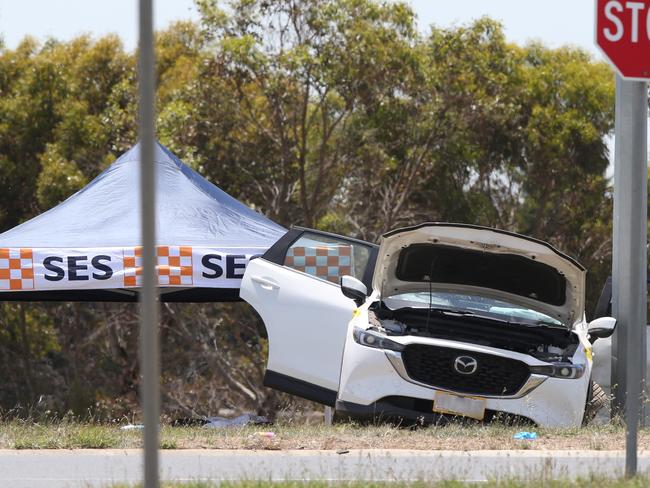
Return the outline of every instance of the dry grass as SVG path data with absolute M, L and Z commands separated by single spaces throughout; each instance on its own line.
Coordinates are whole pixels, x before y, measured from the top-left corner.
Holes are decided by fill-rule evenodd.
M 296 488 L 567 488 L 571 487 L 580 488 L 643 488 L 649 486 L 650 481 L 646 478 L 640 477 L 626 480 L 613 480 L 598 478 L 586 478 L 573 481 L 555 480 L 512 480 L 492 481 L 477 483 L 453 481 L 445 481 L 429 483 L 425 482 L 415 482 L 411 483 L 399 482 L 328 482 L 322 481 L 300 482 L 295 481 L 285 482 L 252 481 L 238 482 L 223 482 L 218 484 L 208 482 L 162 483 L 160 488 Z M 113 485 L 111 488 L 134 488 L 142 485 L 121 485 Z
M 453 424 L 445 426 L 409 429 L 385 425 L 361 426 L 350 424 L 307 426 L 303 425 L 279 424 L 274 426 L 215 429 L 196 427 L 177 427 L 163 426 L 160 435 L 162 449 L 241 449 L 256 450 L 311 449 L 340 450 L 357 449 L 483 450 L 504 449 L 534 449 L 557 450 L 567 449 L 624 450 L 624 428 L 614 425 L 595 426 L 579 429 L 542 429 L 524 428 L 538 433 L 538 440 L 513 440 L 513 435 L 523 428 L 498 425 L 469 425 Z M 141 431 L 122 431 L 119 426 L 100 424 L 88 424 L 61 421 L 42 424 L 19 422 L 0 423 L 0 448 L 21 449 L 141 448 Z M 639 438 L 639 449 L 650 449 L 650 429 L 642 429 Z M 268 437 L 264 432 L 272 432 L 274 436 Z

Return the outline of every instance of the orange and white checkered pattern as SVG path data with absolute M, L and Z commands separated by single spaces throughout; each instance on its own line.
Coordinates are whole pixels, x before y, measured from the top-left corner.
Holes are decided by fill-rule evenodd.
M 33 253 L 31 249 L 22 249 L 0 248 L 0 290 L 34 290 Z
M 188 246 L 159 246 L 157 249 L 157 267 L 160 285 L 193 285 L 192 275 L 193 277 L 192 248 Z
M 193 277 L 192 248 L 189 246 L 157 246 L 157 269 L 159 285 L 164 286 L 172 286 L 193 285 Z M 124 266 L 124 287 L 136 287 L 142 285 L 142 247 L 125 248 L 123 260 Z
M 318 245 L 316 246 L 296 246 L 289 249 L 285 257 L 284 265 L 300 271 L 334 283 L 338 283 L 341 276 L 346 275 L 354 275 L 352 256 L 352 245 Z
M 135 248 L 125 248 L 123 252 L 124 280 L 124 287 L 130 287 L 141 286 L 142 262 L 142 247 L 137 247 Z

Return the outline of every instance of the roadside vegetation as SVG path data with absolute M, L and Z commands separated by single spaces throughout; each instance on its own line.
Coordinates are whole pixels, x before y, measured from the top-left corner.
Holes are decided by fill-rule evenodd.
M 588 268 L 588 314 L 593 306 L 610 268 L 612 222 L 607 140 L 614 123 L 614 77 L 610 68 L 574 46 L 552 49 L 538 43 L 518 45 L 507 42 L 501 24 L 488 18 L 449 28 L 419 25 L 409 5 L 397 1 L 357 0 L 198 0 L 200 22 L 178 22 L 157 34 L 157 131 L 160 141 L 192 167 L 234 197 L 285 226 L 301 225 L 374 241 L 387 230 L 424 221 L 466 222 L 520 232 L 550 242 Z M 136 53 L 125 51 L 118 37 L 79 37 L 70 41 L 24 39 L 15 49 L 0 48 L 0 233 L 49 209 L 83 187 L 137 141 Z M 53 303 L 0 303 L 0 417 L 41 419 L 53 414 L 112 420 L 136 417 L 139 409 L 137 347 L 138 313 L 135 304 Z M 313 407 L 262 386 L 267 345 L 257 317 L 247 304 L 164 304 L 161 315 L 163 413 L 168 419 L 252 412 L 274 417 L 281 411 L 294 418 L 309 416 Z M 110 428 L 83 426 L 78 432 L 112 432 Z
M 234 449 L 257 450 L 333 450 L 343 454 L 353 449 L 475 450 L 519 449 L 566 450 L 585 449 L 592 450 L 623 450 L 625 445 L 624 428 L 611 425 L 590 427 L 579 429 L 535 429 L 539 437 L 535 440 L 515 440 L 512 436 L 523 428 L 498 425 L 455 425 L 410 429 L 384 425 L 358 426 L 351 423 L 331 426 L 282 425 L 217 429 L 198 427 L 180 427 L 162 426 L 160 433 L 160 445 L 162 449 Z M 72 423 L 66 422 L 37 424 L 17 422 L 0 424 L 0 449 L 104 449 L 109 448 L 126 449 L 142 447 L 142 432 L 137 430 L 124 430 L 118 425 Z M 650 449 L 650 429 L 642 429 L 639 436 L 639 450 Z
M 595 486 L 601 488 L 646 488 L 650 482 L 645 476 L 631 479 L 616 479 L 612 480 L 600 478 L 586 478 L 573 481 L 561 480 L 508 480 L 479 482 L 475 483 L 454 481 L 428 482 L 332 482 L 316 481 L 304 482 L 298 481 L 276 482 L 251 481 L 243 482 L 221 482 L 217 484 L 208 482 L 162 483 L 160 488 L 297 488 L 591 488 Z M 110 488 L 137 488 L 142 485 L 115 485 Z

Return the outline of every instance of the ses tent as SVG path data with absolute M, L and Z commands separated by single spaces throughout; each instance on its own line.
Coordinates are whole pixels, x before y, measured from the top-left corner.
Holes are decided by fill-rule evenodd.
M 141 241 L 139 176 L 140 150 L 137 144 L 117 160 L 84 188 L 54 208 L 0 235 L 0 301 L 40 301 L 55 300 L 78 301 L 136 301 L 141 278 Z M 237 300 L 245 266 L 252 257 L 262 254 L 285 234 L 286 230 L 216 187 L 183 163 L 164 146 L 157 144 L 154 157 L 156 172 L 157 266 L 161 300 L 188 302 Z

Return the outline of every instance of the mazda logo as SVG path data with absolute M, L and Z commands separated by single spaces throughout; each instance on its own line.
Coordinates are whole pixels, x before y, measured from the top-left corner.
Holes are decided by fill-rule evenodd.
M 477 371 L 478 367 L 478 363 L 476 359 L 472 357 L 468 356 L 459 356 L 455 358 L 453 365 L 457 373 L 465 375 L 469 375 L 473 374 Z

